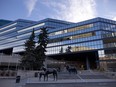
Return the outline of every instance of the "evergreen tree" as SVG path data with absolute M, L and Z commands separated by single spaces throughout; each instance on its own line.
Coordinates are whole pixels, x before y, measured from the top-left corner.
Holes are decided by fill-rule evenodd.
M 68 46 L 66 50 L 66 54 L 67 53 L 71 52 L 71 46 Z
M 45 65 L 42 63 L 45 61 L 46 55 L 45 56 L 46 49 L 48 42 L 48 36 L 46 28 L 41 28 L 41 31 L 39 35 L 38 34 L 38 39 L 39 39 L 37 43 L 38 43 L 38 45 L 35 50 L 35 51 L 36 56 L 35 54 L 36 61 L 35 62 L 36 68 L 40 68 Z
M 59 53 L 63 53 L 63 48 L 62 46 L 59 52 Z
M 25 51 L 23 56 L 21 60 L 21 66 L 27 69 L 33 69 L 35 60 L 35 55 L 34 57 L 35 53 L 34 55 L 35 45 L 35 40 L 34 42 L 35 37 L 34 28 L 31 35 L 29 38 L 25 43 Z

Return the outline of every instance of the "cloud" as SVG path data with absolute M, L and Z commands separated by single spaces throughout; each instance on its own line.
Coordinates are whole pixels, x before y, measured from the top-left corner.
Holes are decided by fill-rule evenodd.
M 33 9 L 34 10 L 37 0 L 25 0 L 25 4 L 28 11 L 28 16 L 27 14 L 28 18 L 32 13 Z
M 116 17 L 115 17 L 111 20 L 115 20 L 116 22 Z
M 102 1 L 106 4 L 108 4 L 109 0 L 104 0 Z
M 49 1 L 47 2 L 48 1 L 44 2 L 45 5 L 51 8 L 52 8 L 52 11 L 53 9 L 56 13 L 54 16 L 54 18 L 56 18 L 69 21 L 73 22 L 77 22 L 82 21 L 93 18 L 95 17 L 97 13 L 96 12 L 96 2 L 93 0 L 66 0 L 58 1 L 60 2 L 53 0 L 49 0 L 51 1 L 47 0 Z

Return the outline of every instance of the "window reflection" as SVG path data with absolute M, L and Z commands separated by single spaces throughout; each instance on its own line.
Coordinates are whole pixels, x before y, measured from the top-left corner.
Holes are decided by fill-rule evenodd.
M 88 32 L 90 33 L 85 33 L 83 34 L 70 36 L 58 38 L 52 39 L 48 42 L 51 43 L 58 42 L 62 41 L 71 40 L 75 39 L 88 37 L 93 36 L 97 35 L 96 34 L 95 32 Z
M 13 26 L 17 24 L 18 23 L 15 23 L 11 24 L 5 27 L 1 28 L 0 29 L 1 30 L 12 27 Z
M 70 52 L 74 52 L 81 51 L 89 50 L 102 49 L 103 48 L 103 44 L 102 40 L 97 40 L 99 41 L 94 41 L 81 43 L 75 44 L 65 45 L 54 47 L 49 47 L 48 45 L 47 52 L 49 54 L 60 53 L 64 53 L 69 52 L 70 49 Z M 55 51 L 57 52 L 54 52 Z
M 73 28 L 63 30 L 51 33 L 48 35 L 50 36 L 62 34 L 70 32 L 72 32 L 85 29 L 93 27 L 93 24 L 88 24 L 86 25 L 80 26 Z

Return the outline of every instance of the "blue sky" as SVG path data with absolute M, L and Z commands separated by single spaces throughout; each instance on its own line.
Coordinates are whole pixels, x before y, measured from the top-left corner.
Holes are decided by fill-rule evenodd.
M 25 19 L 38 21 L 45 18 L 52 18 L 64 20 L 74 22 L 84 21 L 85 20 L 97 17 L 101 17 L 111 19 L 116 20 L 116 0 L 0 0 L 0 19 L 14 20 L 19 19 Z

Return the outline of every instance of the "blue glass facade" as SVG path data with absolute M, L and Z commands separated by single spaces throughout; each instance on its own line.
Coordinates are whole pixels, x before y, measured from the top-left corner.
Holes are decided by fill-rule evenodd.
M 48 18 L 40 21 L 34 22 L 35 21 L 17 20 L 9 24 L 0 27 L 0 52 L 5 52 L 6 49 L 12 49 L 12 52 L 10 53 L 19 53 L 24 51 L 24 43 L 29 37 L 31 33 L 33 28 L 34 28 L 36 36 L 37 35 L 38 35 L 41 27 L 47 27 L 49 35 L 50 41 L 49 39 L 49 43 L 47 47 L 47 52 L 45 53 L 49 56 L 56 55 L 61 55 L 74 53 L 75 54 L 91 51 L 95 51 L 97 52 L 97 56 L 99 59 L 94 61 L 99 61 L 104 67 L 104 62 L 111 63 L 116 63 L 116 21 L 114 21 L 102 18 L 96 18 L 89 20 L 77 23 L 73 23 L 59 20 L 53 19 Z
M 11 22 L 13 21 L 7 20 L 0 19 L 0 26 L 2 26 Z
M 115 35 L 116 35 L 115 33 L 116 25 L 114 21 L 113 20 L 111 24 L 109 20 L 107 23 L 106 19 L 97 18 L 95 19 L 94 19 L 83 22 L 62 27 L 63 28 L 58 28 L 54 30 L 49 30 L 50 34 L 49 35 L 50 39 L 50 43 L 48 45 L 48 50 L 52 50 L 47 54 L 56 54 L 60 52 L 61 48 L 63 49 L 63 53 L 65 53 L 67 47 L 70 46 L 71 46 L 72 53 L 73 52 L 79 51 L 92 50 L 98 50 L 106 48 L 115 47 L 115 41 L 111 43 L 105 43 L 104 40 L 106 38 L 108 38 L 107 36 L 111 37 L 109 38 L 113 38 L 115 39 Z M 106 46 L 107 45 L 110 44 L 109 46 L 110 47 Z

